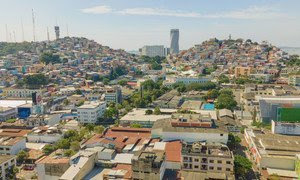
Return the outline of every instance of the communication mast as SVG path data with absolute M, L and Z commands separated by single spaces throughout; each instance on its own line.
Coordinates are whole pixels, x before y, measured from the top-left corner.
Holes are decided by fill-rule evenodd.
M 35 28 L 35 16 L 33 8 L 32 11 L 32 18 L 33 32 L 33 40 L 35 43 L 36 39 Z

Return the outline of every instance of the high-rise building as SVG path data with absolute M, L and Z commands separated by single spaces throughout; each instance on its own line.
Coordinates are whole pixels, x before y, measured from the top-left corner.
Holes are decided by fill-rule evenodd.
M 171 42 L 170 47 L 170 53 L 173 54 L 178 54 L 179 52 L 179 29 L 171 29 L 170 34 L 170 38 Z
M 60 30 L 59 26 L 55 26 L 54 28 L 55 30 L 56 40 L 58 40 L 60 35 Z
M 145 46 L 142 48 L 141 49 L 141 55 L 146 56 L 153 57 L 158 56 L 163 57 L 165 56 L 164 51 L 164 46 L 162 45 L 154 45 L 148 46 L 149 45 Z

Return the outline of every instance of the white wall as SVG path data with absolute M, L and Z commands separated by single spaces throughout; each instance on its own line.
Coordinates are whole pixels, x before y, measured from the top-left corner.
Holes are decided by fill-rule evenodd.
M 224 133 L 222 137 L 221 134 L 217 133 L 198 133 L 180 132 L 162 132 L 162 139 L 165 141 L 178 140 L 182 140 L 188 142 L 194 142 L 201 141 L 221 143 L 226 144 L 228 140 L 228 134 L 226 133 Z
M 34 134 L 28 134 L 27 136 L 28 142 L 40 142 L 49 143 L 53 143 L 57 141 L 61 138 L 62 138 L 63 135 L 59 134 L 50 134 L 52 135 L 48 134 L 49 135 L 45 134 L 40 134 L 42 135 Z

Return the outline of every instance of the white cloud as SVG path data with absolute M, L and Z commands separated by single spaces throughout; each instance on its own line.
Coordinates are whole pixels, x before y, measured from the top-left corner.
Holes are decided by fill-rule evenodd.
M 112 13 L 113 11 L 113 9 L 111 7 L 107 6 L 96 6 L 94 7 L 82 9 L 80 10 L 84 13 L 93 14 L 103 14 Z
M 280 12 L 276 9 L 271 7 L 259 7 L 255 6 L 244 9 L 225 12 L 222 12 L 210 14 L 203 14 L 195 12 L 190 12 L 174 10 L 157 8 L 129 8 L 121 10 L 115 10 L 108 6 L 97 6 L 80 10 L 85 13 L 96 14 L 105 14 L 109 13 L 123 15 L 130 15 L 153 16 L 166 16 L 175 17 L 196 18 L 200 18 L 223 19 L 269 19 L 283 17 L 287 17 L 287 15 Z

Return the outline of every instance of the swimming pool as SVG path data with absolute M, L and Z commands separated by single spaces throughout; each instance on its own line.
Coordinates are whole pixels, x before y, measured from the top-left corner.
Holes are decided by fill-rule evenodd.
M 215 108 L 214 104 L 210 103 L 207 103 L 203 105 L 203 109 L 206 110 L 214 110 Z

